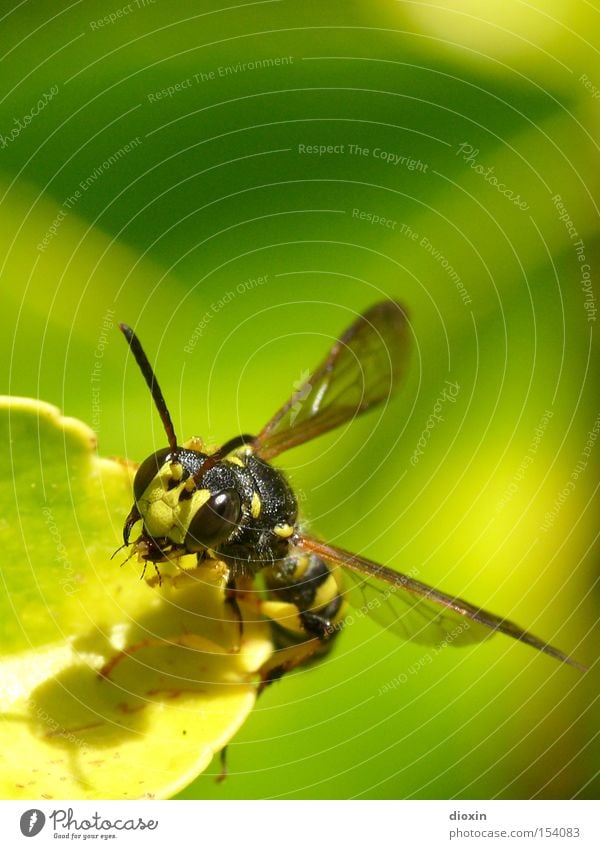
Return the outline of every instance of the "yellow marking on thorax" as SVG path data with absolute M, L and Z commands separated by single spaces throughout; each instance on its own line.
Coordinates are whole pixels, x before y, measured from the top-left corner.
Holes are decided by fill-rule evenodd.
M 261 507 L 262 507 L 260 498 L 258 493 L 254 492 L 252 496 L 251 503 L 251 516 L 255 519 L 259 517 L 261 511 Z
M 242 468 L 245 468 L 245 464 L 243 460 L 239 456 L 233 455 L 228 457 L 227 456 L 226 462 L 233 464 Z

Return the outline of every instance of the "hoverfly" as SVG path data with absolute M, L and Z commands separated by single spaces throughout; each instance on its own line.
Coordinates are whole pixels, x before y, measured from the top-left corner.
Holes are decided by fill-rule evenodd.
M 270 463 L 279 455 L 341 425 L 387 401 L 398 386 L 407 362 L 409 343 L 407 314 L 399 303 L 389 300 L 375 304 L 357 319 L 335 343 L 325 359 L 256 436 L 245 434 L 232 438 L 215 451 L 206 451 L 198 439 L 179 446 L 169 411 L 153 371 L 134 331 L 125 324 L 119 325 L 142 372 L 163 423 L 169 445 L 150 455 L 138 468 L 134 481 L 134 504 L 124 526 L 123 541 L 145 564 L 153 563 L 160 583 L 158 564 L 192 554 L 202 563 L 212 562 L 225 569 L 232 598 L 246 580 L 263 575 L 266 598 L 263 610 L 267 616 L 281 604 L 296 611 L 295 621 L 271 617 L 280 636 L 278 657 L 263 674 L 263 686 L 285 672 L 326 652 L 342 624 L 346 592 L 358 599 L 372 599 L 365 607 L 374 619 L 404 638 L 426 644 L 447 643 L 457 646 L 480 641 L 498 631 L 579 669 L 585 669 L 566 654 L 512 622 L 406 575 L 309 535 L 299 521 L 297 500 L 283 473 Z M 129 540 L 134 526 L 141 521 L 141 534 L 132 544 Z M 350 587 L 342 587 L 340 570 Z

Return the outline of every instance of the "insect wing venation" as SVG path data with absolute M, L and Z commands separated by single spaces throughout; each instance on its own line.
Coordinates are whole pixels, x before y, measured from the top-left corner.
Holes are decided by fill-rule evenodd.
M 510 621 L 469 603 L 460 598 L 451 596 L 409 576 L 383 566 L 363 557 L 310 537 L 303 535 L 296 539 L 296 543 L 299 548 L 313 553 L 331 563 L 344 567 L 349 571 L 376 581 L 380 581 L 392 588 L 391 597 L 410 603 L 411 596 L 413 609 L 417 609 L 414 599 L 425 602 L 419 610 L 420 615 L 426 616 L 429 611 L 433 621 L 458 621 L 468 619 L 474 626 L 465 630 L 466 642 L 478 642 L 494 631 L 502 633 L 573 666 L 582 670 L 587 669 L 561 651 Z M 410 639 L 418 639 L 418 635 L 413 635 Z M 466 636 L 471 632 L 470 639 Z M 440 609 L 443 613 L 440 619 Z M 425 632 L 421 623 L 421 630 Z
M 306 442 L 341 425 L 356 416 L 387 400 L 395 390 L 406 369 L 409 341 L 406 311 L 395 301 L 384 301 L 373 306 L 357 319 L 334 345 L 323 363 L 302 385 L 268 423 L 254 441 L 254 449 L 264 460 L 269 460 L 286 450 Z

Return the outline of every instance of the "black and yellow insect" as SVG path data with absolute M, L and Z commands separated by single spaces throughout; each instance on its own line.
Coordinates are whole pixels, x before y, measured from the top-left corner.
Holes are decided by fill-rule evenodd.
M 161 390 L 135 333 L 127 325 L 120 326 L 149 387 L 162 420 L 169 444 L 143 461 L 134 478 L 134 505 L 124 525 L 124 545 L 129 546 L 133 527 L 141 521 L 141 533 L 133 544 L 133 553 L 154 566 L 160 579 L 158 564 L 194 553 L 200 562 L 213 561 L 226 571 L 231 599 L 253 577 L 262 574 L 266 596 L 262 611 L 278 623 L 279 651 L 264 673 L 265 684 L 285 671 L 325 652 L 342 625 L 346 594 L 358 601 L 372 617 L 404 638 L 431 645 L 445 641 L 455 646 L 481 641 L 492 632 L 500 632 L 574 666 L 584 668 L 566 654 L 513 623 L 410 577 L 308 535 L 299 518 L 296 498 L 283 473 L 270 462 L 281 453 L 314 438 L 385 402 L 397 388 L 406 366 L 409 344 L 408 322 L 403 307 L 392 300 L 373 305 L 344 332 L 320 366 L 256 436 L 240 435 L 209 454 L 197 439 L 180 446 Z

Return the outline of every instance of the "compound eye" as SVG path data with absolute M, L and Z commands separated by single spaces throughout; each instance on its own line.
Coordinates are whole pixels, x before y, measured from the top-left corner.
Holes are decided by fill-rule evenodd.
M 136 473 L 133 486 L 135 502 L 138 501 L 156 476 L 171 452 L 171 448 L 166 448 L 158 451 L 151 455 L 142 462 Z
M 238 525 L 241 515 L 241 504 L 239 495 L 236 490 L 228 489 L 213 495 L 202 505 L 191 519 L 185 541 L 186 549 L 190 552 L 195 552 L 210 548 L 214 548 L 228 538 L 234 531 Z

